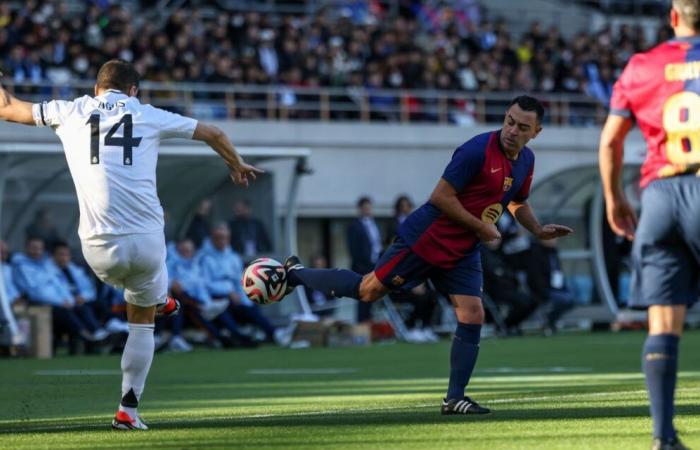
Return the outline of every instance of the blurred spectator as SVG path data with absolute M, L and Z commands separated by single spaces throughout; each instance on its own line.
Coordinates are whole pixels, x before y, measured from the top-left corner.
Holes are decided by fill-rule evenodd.
M 2 272 L 6 298 L 11 306 L 13 304 L 17 301 L 20 300 L 21 296 L 20 292 L 16 285 L 14 277 L 13 268 L 9 261 L 10 256 L 9 249 L 6 242 L 0 239 L 0 259 L 2 263 Z
M 209 236 L 210 225 L 209 218 L 212 204 L 210 199 L 204 197 L 198 204 L 196 212 L 190 224 L 186 233 L 186 237 L 190 239 L 198 249 L 202 245 L 203 241 Z
M 251 259 L 259 254 L 271 251 L 272 249 L 271 243 L 264 225 L 259 219 L 252 217 L 252 209 L 249 201 L 245 199 L 240 199 L 235 201 L 233 208 L 234 218 L 229 222 L 230 232 L 232 237 L 231 244 L 233 250 L 247 259 Z
M 25 235 L 26 239 L 38 238 L 38 239 L 42 240 L 48 251 L 51 251 L 56 244 L 62 241 L 52 219 L 51 213 L 46 207 L 38 210 L 32 222 L 25 228 Z
M 373 216 L 372 200 L 368 197 L 361 197 L 357 203 L 358 213 L 359 217 L 350 224 L 347 231 L 347 242 L 349 251 L 351 258 L 351 270 L 363 275 L 372 272 L 382 250 L 382 238 L 378 227 Z M 371 320 L 371 307 L 372 303 L 364 302 L 357 302 L 357 322 L 365 322 Z
M 543 326 L 545 334 L 554 334 L 557 330 L 557 321 L 569 310 L 575 306 L 575 295 L 568 284 L 563 272 L 557 246 L 558 240 L 554 239 L 540 242 L 545 261 L 544 262 L 549 278 L 549 289 L 548 302 L 545 313 L 545 322 Z M 532 261 L 533 264 L 537 264 L 537 261 Z
M 177 249 L 168 259 L 168 270 L 171 290 L 174 296 L 181 301 L 183 309 L 182 316 L 187 316 L 191 322 L 208 332 L 210 343 L 215 347 L 221 344 L 227 347 L 238 345 L 249 346 L 254 346 L 252 340 L 240 332 L 237 325 L 227 310 L 229 305 L 229 299 L 213 300 L 209 292 L 207 280 L 201 269 L 199 258 L 195 256 L 195 250 L 193 242 L 187 238 L 177 243 Z M 180 335 L 181 323 L 169 344 L 172 350 L 185 351 L 192 348 Z M 228 336 L 222 334 L 221 329 L 227 330 Z
M 211 230 L 211 246 L 204 246 L 200 252 L 202 272 L 206 280 L 209 293 L 212 298 L 221 298 L 230 300 L 229 309 L 236 320 L 247 322 L 260 328 L 265 334 L 267 341 L 275 341 L 275 328 L 261 312 L 259 307 L 246 296 L 242 285 L 243 263 L 239 255 L 231 249 L 230 234 L 228 226 L 220 223 Z
M 50 306 L 53 314 L 54 331 L 58 336 L 65 331 L 73 343 L 80 339 L 90 341 L 96 340 L 88 327 L 78 315 L 75 309 L 76 303 L 74 297 L 57 275 L 54 263 L 44 255 L 44 242 L 38 238 L 29 238 L 26 243 L 25 253 L 18 253 L 13 256 L 12 261 L 16 283 L 18 288 L 31 303 Z M 71 353 L 77 352 L 77 347 L 71 345 Z
M 97 319 L 93 305 L 96 298 L 96 290 L 94 281 L 86 272 L 84 268 L 74 264 L 71 260 L 71 251 L 67 243 L 59 241 L 55 243 L 53 250 L 53 261 L 54 265 L 50 266 L 53 270 L 57 279 L 63 284 L 65 290 L 69 292 L 74 304 L 73 310 L 92 334 L 95 340 L 103 340 L 108 336 L 108 332 L 102 327 Z
M 484 279 L 484 293 L 490 297 L 498 306 L 506 306 L 508 311 L 504 323 L 506 329 L 500 332 L 509 335 L 517 335 L 521 333 L 520 324 L 525 320 L 536 310 L 539 305 L 521 286 L 516 272 L 510 267 L 500 251 L 500 241 L 493 241 L 483 244 L 481 251 Z
M 414 205 L 410 198 L 405 195 L 401 195 L 396 200 L 394 206 L 394 214 L 393 219 L 388 226 L 384 241 L 384 246 L 389 246 L 393 241 L 397 235 L 398 230 L 400 226 L 406 218 L 414 209 Z

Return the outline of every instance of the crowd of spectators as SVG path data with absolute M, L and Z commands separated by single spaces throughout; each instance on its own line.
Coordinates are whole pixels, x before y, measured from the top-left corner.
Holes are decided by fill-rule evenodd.
M 397 89 L 504 92 L 514 91 L 584 93 L 607 105 L 613 83 L 632 54 L 652 46 L 641 27 L 606 28 L 596 32 L 584 30 L 567 40 L 556 26 L 546 27 L 536 21 L 522 36 L 512 36 L 505 21 L 483 19 L 475 0 L 446 1 L 402 1 L 399 14 L 390 15 L 380 2 L 346 2 L 345 7 L 328 8 L 314 15 L 287 15 L 221 11 L 194 8 L 177 10 L 165 21 L 141 20 L 117 3 L 101 8 L 98 3 L 89 4 L 84 12 L 73 12 L 62 2 L 28 0 L 14 11 L 7 1 L 0 1 L 0 53 L 4 72 L 18 82 L 50 81 L 58 85 L 74 79 L 92 80 L 101 64 L 112 57 L 132 61 L 146 80 L 166 82 L 194 82 L 301 87 L 331 86 L 366 89 L 373 109 L 390 111 L 398 99 L 376 90 Z M 280 93 L 280 101 L 291 106 L 304 99 L 290 90 Z M 666 28 L 659 28 L 657 42 L 671 36 Z M 252 109 L 239 114 L 262 114 Z
M 205 233 L 193 233 L 203 229 L 192 226 L 185 237 L 169 244 L 167 262 L 170 293 L 181 301 L 181 313 L 173 317 L 156 320 L 156 345 L 175 351 L 192 351 L 192 338 L 213 347 L 255 347 L 264 342 L 282 343 L 283 330 L 277 328 L 245 294 L 241 282 L 245 261 L 232 247 L 229 225 L 223 222 L 209 226 L 206 213 L 198 220 L 203 220 L 206 227 Z M 58 346 L 65 342 L 70 353 L 103 351 L 109 348 L 116 352 L 122 349 L 127 333 L 123 290 L 100 283 L 87 268 L 74 261 L 68 244 L 61 240 L 48 212 L 43 209 L 26 229 L 25 250 L 11 253 L 6 243 L 0 240 L 4 286 L 10 303 L 14 309 L 21 310 L 26 306 L 36 305 L 50 307 L 52 314 L 54 345 Z M 183 330 L 194 330 L 185 337 Z M 200 205 L 200 212 L 207 213 Z M 200 244 L 195 246 L 193 238 Z M 202 200 L 205 205 L 211 201 Z

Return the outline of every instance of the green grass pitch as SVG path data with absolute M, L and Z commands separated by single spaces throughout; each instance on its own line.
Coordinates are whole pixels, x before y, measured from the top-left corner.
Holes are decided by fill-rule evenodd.
M 438 406 L 447 382 L 449 341 L 433 345 L 390 344 L 359 348 L 289 350 L 269 347 L 254 351 L 199 351 L 189 354 L 157 354 L 140 410 L 151 431 L 124 433 L 110 431 L 109 424 L 119 399 L 119 357 L 65 357 L 47 361 L 25 360 L 0 360 L 0 449 L 87 449 L 110 448 L 204 449 L 225 448 L 248 449 L 595 449 L 644 449 L 650 447 L 650 422 L 643 379 L 640 373 L 640 350 L 644 337 L 642 333 L 616 334 L 603 333 L 483 341 L 476 371 L 468 393 L 495 411 L 489 417 L 441 417 Z M 700 331 L 688 332 L 682 341 L 676 424 L 687 446 L 700 449 Z

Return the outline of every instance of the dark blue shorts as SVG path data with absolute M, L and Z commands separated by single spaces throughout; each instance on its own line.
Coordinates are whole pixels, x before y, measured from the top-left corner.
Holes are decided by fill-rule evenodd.
M 693 175 L 685 175 L 654 181 L 645 188 L 641 197 L 642 210 L 632 250 L 633 271 L 631 284 L 630 307 L 644 309 L 653 305 L 686 305 L 690 306 L 696 302 L 700 293 L 700 285 L 698 279 L 700 275 L 700 178 Z
M 447 269 L 439 268 L 429 263 L 411 251 L 410 247 L 402 239 L 398 239 L 387 249 L 376 264 L 374 272 L 378 279 L 388 288 L 392 290 L 410 289 L 430 279 L 438 291 L 444 295 L 464 295 L 481 297 L 482 292 L 483 280 L 480 252 L 478 248 L 473 250 L 462 259 L 455 268 Z

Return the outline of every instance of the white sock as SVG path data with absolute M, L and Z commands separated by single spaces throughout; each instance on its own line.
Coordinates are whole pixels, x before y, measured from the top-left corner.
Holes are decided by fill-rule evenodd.
M 146 379 L 151 365 L 154 353 L 154 324 L 136 324 L 128 323 L 129 334 L 126 342 L 121 361 L 121 369 L 123 374 L 122 385 L 122 398 L 119 409 L 126 412 L 131 416 L 135 416 L 137 406 L 144 388 Z

